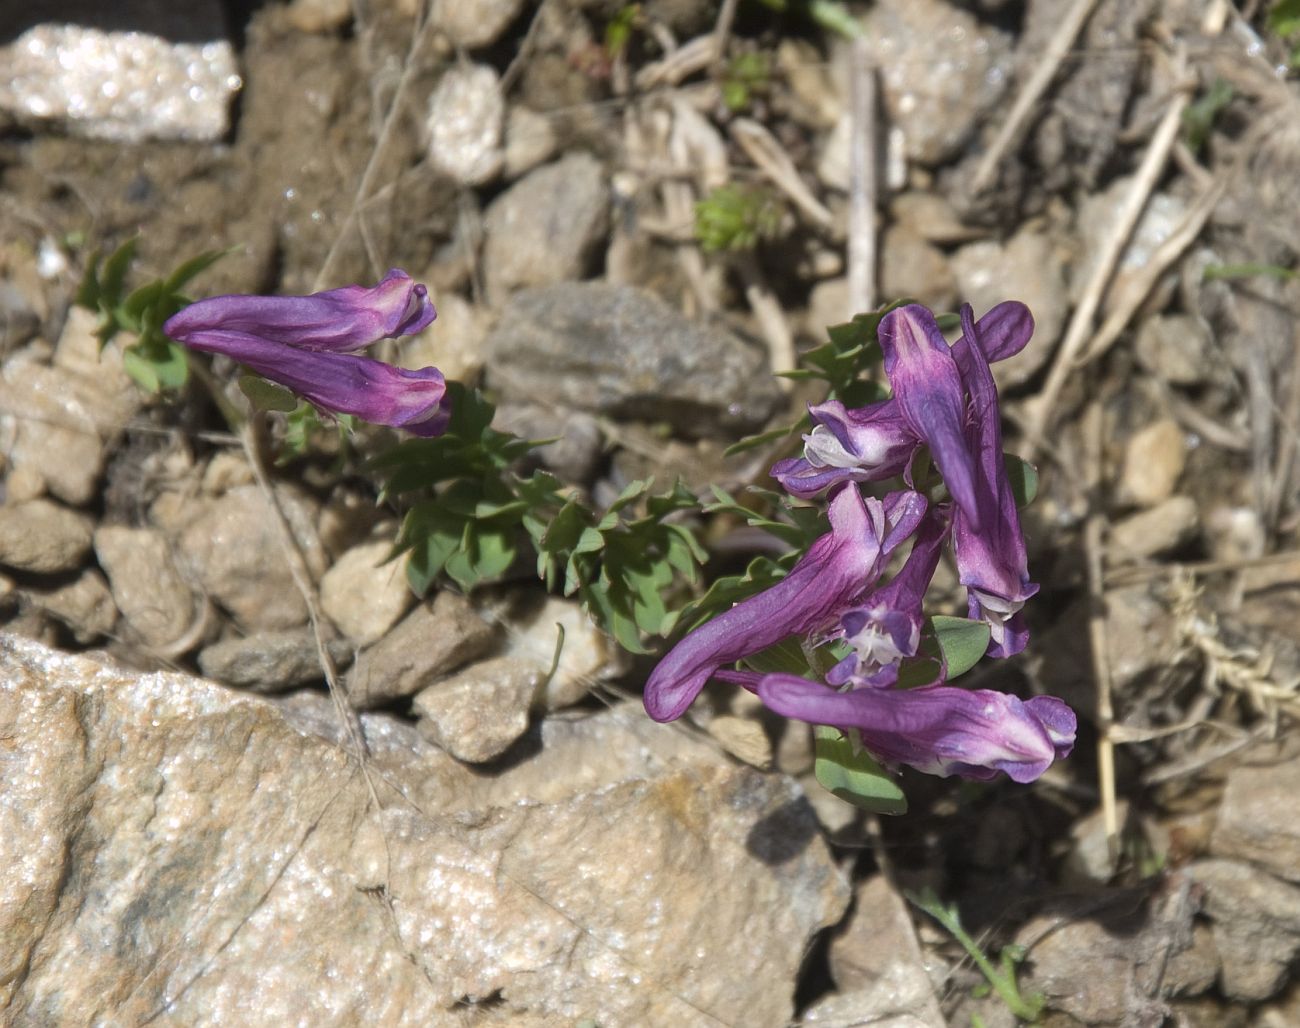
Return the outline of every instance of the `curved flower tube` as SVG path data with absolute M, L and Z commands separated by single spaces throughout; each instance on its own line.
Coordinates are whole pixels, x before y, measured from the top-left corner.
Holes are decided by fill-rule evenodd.
M 432 367 L 409 371 L 352 353 L 383 338 L 421 331 L 437 317 L 424 286 L 414 283 L 404 272 L 394 269 L 375 287 L 348 286 L 307 296 L 273 297 L 230 295 L 201 300 L 181 310 L 163 325 L 165 334 L 195 350 L 225 355 L 297 393 L 324 411 L 355 415 L 369 422 L 403 429 L 420 436 L 433 436 L 445 432 L 450 416 L 442 373 Z
M 858 732 L 863 746 L 883 762 L 893 765 L 905 764 L 930 774 L 988 780 L 1001 771 L 1020 784 L 1037 779 L 1056 759 L 1068 756 L 1075 742 L 1077 723 L 1074 713 L 1059 698 L 1044 696 L 1024 701 L 1005 693 L 937 685 L 909 690 L 861 689 L 841 692 L 797 676 L 777 674 L 763 676 L 756 691 L 766 706 L 784 716 Z
M 745 600 L 684 636 L 657 665 L 646 684 L 644 701 L 648 714 L 657 721 L 670 721 L 682 715 L 708 681 L 720 668 L 796 634 L 809 635 L 826 630 L 844 608 L 852 605 L 874 584 L 889 553 L 915 531 L 926 509 L 927 500 L 916 492 L 893 493 L 884 501 L 862 498 L 855 485 L 843 485 L 828 505 L 831 532 L 817 539 L 785 578 L 772 587 Z

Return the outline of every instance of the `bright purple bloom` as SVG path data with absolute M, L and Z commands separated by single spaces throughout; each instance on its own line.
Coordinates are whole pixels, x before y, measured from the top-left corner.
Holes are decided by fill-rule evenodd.
M 978 517 L 959 507 L 954 517 L 953 540 L 960 581 L 968 590 L 969 616 L 988 622 L 991 632 L 989 655 L 1003 658 L 1023 651 L 1029 637 L 1020 612 L 1025 602 L 1038 591 L 1038 586 L 1029 580 L 1024 539 L 1012 489 L 1005 469 L 997 389 L 968 304 L 961 311 L 964 333 L 961 345 L 953 349 L 971 397 L 967 444 L 974 459 L 974 489 Z
M 445 431 L 450 414 L 445 401 L 445 380 L 437 368 L 406 370 L 352 353 L 380 340 L 422 331 L 437 317 L 424 286 L 415 283 L 403 271 L 393 270 L 375 287 L 348 286 L 307 296 L 273 297 L 230 295 L 206 299 L 187 306 L 164 323 L 164 333 L 192 349 L 225 355 L 304 397 L 323 411 L 356 415 L 366 421 L 402 428 L 420 436 L 433 436 Z
M 782 715 L 847 731 L 856 730 L 864 747 L 883 762 L 893 765 L 905 764 L 930 774 L 988 780 L 1000 770 L 1017 782 L 1029 782 L 1040 776 L 1055 759 L 1068 756 L 1074 745 L 1077 721 L 1069 707 L 1055 697 L 1036 697 L 1026 701 L 1001 692 L 936 685 L 909 690 L 863 688 L 842 692 L 794 675 L 773 674 L 762 677 L 756 692 L 767 707 Z
M 925 511 L 927 501 L 917 492 L 896 492 L 884 500 L 862 498 L 855 485 L 843 485 L 828 505 L 831 532 L 817 539 L 782 582 L 747 599 L 689 633 L 661 660 L 646 684 L 644 703 L 652 718 L 665 722 L 680 717 L 718 669 L 792 636 L 821 634 L 833 625 L 842 611 L 859 600 L 873 586 L 890 552 L 914 533 Z

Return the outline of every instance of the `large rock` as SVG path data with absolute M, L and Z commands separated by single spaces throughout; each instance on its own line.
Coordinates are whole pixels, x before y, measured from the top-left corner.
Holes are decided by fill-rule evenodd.
M 597 412 L 611 417 L 669 422 L 677 432 L 692 436 L 752 430 L 763 423 L 780 397 L 764 354 L 724 329 L 687 319 L 653 295 L 633 287 L 596 283 L 566 283 L 518 292 L 511 299 L 487 342 L 489 383 L 508 399 Z
M 336 725 L 323 696 L 280 705 L 172 673 L 138 675 L 10 637 L 0 640 L 0 719 L 6 787 L 0 794 L 0 863 L 14 871 L 0 879 L 0 1003 L 16 1024 L 171 1022 L 258 1025 L 349 1023 L 432 1025 L 573 1023 L 785 1025 L 792 1018 L 794 980 L 814 933 L 840 919 L 848 888 L 818 836 L 807 804 L 791 780 L 729 765 L 707 746 L 621 707 L 584 720 L 548 722 L 539 733 L 537 756 L 494 776 L 475 776 L 391 717 L 367 717 L 364 722 L 384 810 L 371 808 L 371 793 L 349 754 L 315 732 Z

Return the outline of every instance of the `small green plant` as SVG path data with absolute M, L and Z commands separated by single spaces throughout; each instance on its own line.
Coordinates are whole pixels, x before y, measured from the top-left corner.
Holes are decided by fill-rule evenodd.
M 643 22 L 641 3 L 630 3 L 622 6 L 606 24 L 604 39 L 605 50 L 610 60 L 614 60 L 624 52 L 631 40 L 633 33 Z
M 779 233 L 783 214 L 783 207 L 769 191 L 757 186 L 729 184 L 715 189 L 695 205 L 695 236 L 705 250 L 713 252 L 753 250 L 761 241 L 773 238 Z
M 1269 29 L 1292 47 L 1289 62 L 1291 69 L 1300 68 L 1300 45 L 1296 41 L 1300 34 L 1300 0 L 1276 0 L 1269 9 L 1267 22 Z
M 771 61 L 767 54 L 760 52 L 750 52 L 736 55 L 728 63 L 721 79 L 722 100 L 729 111 L 738 112 L 748 107 L 756 94 L 761 94 L 769 88 L 771 77 Z
M 791 11 L 798 13 L 824 28 L 838 34 L 847 39 L 854 39 L 862 34 L 862 26 L 845 5 L 835 0 L 756 0 L 763 5 L 782 14 Z
M 1038 1020 L 1045 1006 L 1045 997 L 1038 993 L 1022 995 L 1017 979 L 1017 967 L 1026 957 L 1025 948 L 1018 946 L 1006 946 L 1000 952 L 996 965 L 962 926 L 957 906 L 945 906 L 931 889 L 926 889 L 919 893 L 905 892 L 909 901 L 940 923 L 966 951 L 985 977 L 991 990 L 997 993 L 1012 1014 L 1021 1020 L 1032 1023 Z
M 1216 79 L 1199 97 L 1183 111 L 1183 139 L 1188 148 L 1194 152 L 1200 151 L 1208 139 L 1218 117 L 1236 95 L 1231 85 L 1223 79 Z
M 183 388 L 188 379 L 189 367 L 185 348 L 167 338 L 162 331 L 163 322 L 190 302 L 181 291 L 188 283 L 231 251 L 208 251 L 182 263 L 166 278 L 153 280 L 126 293 L 127 274 L 136 252 L 139 237 L 131 237 L 101 263 L 101 256 L 97 251 L 91 258 L 75 300 L 78 305 L 98 313 L 100 320 L 96 335 L 102 347 L 123 331 L 134 333 L 137 339 L 123 350 L 123 367 L 141 387 L 152 393 Z

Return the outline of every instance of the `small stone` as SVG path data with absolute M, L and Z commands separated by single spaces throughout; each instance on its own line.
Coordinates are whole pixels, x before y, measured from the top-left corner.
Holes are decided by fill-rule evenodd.
M 548 681 L 543 701 L 547 710 L 557 710 L 580 702 L 595 685 L 616 675 L 624 669 L 621 653 L 593 623 L 577 602 L 559 597 L 530 595 L 517 597 L 494 616 L 511 626 L 500 654 L 520 659 L 544 675 L 555 665 L 555 670 Z M 554 663 L 561 630 L 564 636 L 558 664 Z
M 550 118 L 522 105 L 512 105 L 508 111 L 505 128 L 504 159 L 504 174 L 507 179 L 513 180 L 551 159 L 557 150 L 558 140 Z
M 111 632 L 117 620 L 118 611 L 108 587 L 100 573 L 93 568 L 85 570 L 71 582 L 53 588 L 24 590 L 23 595 L 35 606 L 55 617 L 70 628 L 77 643 L 86 645 Z
M 488 65 L 451 66 L 441 78 L 431 97 L 426 125 L 429 135 L 429 155 L 434 166 L 462 185 L 475 186 L 489 182 L 499 174 L 503 163 L 502 139 L 505 113 L 505 103 L 496 71 Z
M 222 451 L 215 454 L 204 469 L 201 486 L 204 493 L 215 498 L 223 495 L 240 486 L 255 484 L 255 477 L 246 459 L 240 454 Z
M 1033 229 L 1023 229 L 1005 243 L 981 241 L 964 246 L 953 255 L 952 265 L 961 298 L 971 303 L 978 317 L 1003 300 L 1015 299 L 1026 303 L 1034 318 L 1035 329 L 1032 339 L 1017 356 L 991 365 L 999 387 L 1010 388 L 1028 381 L 1046 364 L 1062 334 L 1069 305 L 1063 264 L 1051 237 Z
M 851 319 L 853 313 L 848 310 L 848 284 L 846 278 L 838 277 L 819 282 L 812 288 L 809 297 L 809 304 L 805 322 L 806 332 L 819 344 L 827 338 L 827 328 L 842 324 Z
M 962 222 L 954 207 L 945 197 L 933 192 L 911 191 L 897 195 L 891 200 L 889 210 L 894 223 L 910 229 L 927 241 L 942 245 L 960 244 L 968 242 L 982 234 L 980 229 L 969 226 Z
M 707 731 L 725 751 L 745 763 L 762 770 L 770 768 L 773 762 L 773 747 L 761 723 L 753 718 L 730 715 L 721 715 L 711 719 L 707 726 Z
M 781 396 L 770 374 L 766 354 L 722 328 L 688 319 L 649 293 L 630 286 L 571 282 L 521 291 L 510 298 L 486 344 L 488 383 L 506 399 L 588 411 L 616 418 L 669 423 L 676 431 L 693 436 L 750 431 L 762 426 Z
M 1118 492 L 1120 501 L 1148 508 L 1163 502 L 1172 495 L 1186 464 L 1187 446 L 1185 434 L 1177 421 L 1165 417 L 1146 426 L 1132 436 L 1125 451 Z
M 1239 764 L 1229 771 L 1211 843 L 1212 855 L 1249 861 L 1289 880 L 1300 882 L 1300 828 L 1294 815 L 1295 797 L 1300 796 L 1300 758 L 1259 765 Z
M 412 710 L 420 719 L 417 726 L 422 735 L 460 760 L 470 763 L 483 763 L 498 757 L 528 731 L 529 712 L 542 676 L 530 662 L 510 657 L 500 657 L 477 663 L 421 690 L 413 699 Z
M 1143 321 L 1138 331 L 1135 347 L 1136 358 L 1144 368 L 1166 383 L 1182 386 L 1197 386 L 1207 381 L 1213 373 L 1212 343 L 1207 325 L 1202 319 L 1184 314 L 1152 316 Z
M 46 574 L 73 570 L 78 567 L 89 552 L 92 538 L 90 525 L 87 518 L 48 500 L 36 499 L 29 502 L 0 507 L 0 564 L 20 570 Z
M 205 676 L 231 686 L 263 693 L 275 693 L 325 679 L 314 634 L 308 628 L 282 631 L 256 633 L 250 636 L 226 639 L 204 648 L 198 655 L 198 665 Z M 336 666 L 345 667 L 351 660 L 353 649 L 345 640 L 333 639 L 327 643 L 328 651 Z
M 334 624 L 357 646 L 367 646 L 383 637 L 409 609 L 414 599 L 405 576 L 405 557 L 390 561 L 393 547 L 391 542 L 380 540 L 360 545 L 344 553 L 322 578 L 320 584 L 320 605 Z
M 1255 1003 L 1276 995 L 1288 982 L 1292 962 L 1300 951 L 1300 887 L 1286 883 L 1251 865 L 1233 860 L 1211 859 L 1196 862 L 1187 868 L 1186 875 L 1205 890 L 1203 909 L 1210 919 L 1215 945 L 1222 964 L 1220 987 L 1228 998 Z
M 595 478 L 603 453 L 605 439 L 599 422 L 589 415 L 577 411 L 565 412 L 529 404 L 512 404 L 498 410 L 493 427 L 530 439 L 550 439 L 555 440 L 539 447 L 535 452 L 545 466 L 567 483 L 590 484 Z
M 1106 831 L 1107 820 L 1105 811 L 1098 809 L 1073 823 L 1070 830 L 1071 848 L 1065 859 L 1063 871 L 1068 882 L 1084 887 L 1109 882 L 1116 872 L 1121 853 L 1111 849 L 1111 840 Z M 1129 803 L 1121 799 L 1116 805 L 1116 820 L 1122 834 L 1129 822 Z
M 350 23 L 353 13 L 351 0 L 292 0 L 286 11 L 286 16 L 293 27 L 303 32 L 320 34 L 338 31 Z
M 1193 499 L 1183 496 L 1173 496 L 1147 510 L 1137 512 L 1115 523 L 1111 528 L 1110 543 L 1112 551 L 1117 558 L 1139 559 L 1169 552 L 1187 544 L 1196 537 L 1199 527 L 1199 516 L 1197 504 Z
M 910 229 L 902 226 L 892 226 L 885 232 L 881 242 L 880 287 L 883 296 L 912 298 L 935 310 L 946 310 L 955 306 L 958 298 L 957 284 L 947 258 L 942 252 Z
M 881 70 L 883 101 L 891 124 L 902 130 L 907 158 L 925 165 L 937 165 L 959 153 L 986 115 L 998 105 L 1006 93 L 1012 62 L 1010 37 L 978 20 L 966 11 L 941 0 L 880 0 L 866 13 L 864 34 L 875 66 Z
M 851 187 L 851 150 L 853 123 L 850 114 L 846 111 L 840 115 L 823 141 L 815 169 L 818 178 L 823 185 L 840 192 L 848 192 Z
M 475 0 L 473 4 L 458 0 L 436 0 L 431 15 L 432 24 L 448 36 L 455 45 L 468 49 L 478 49 L 492 44 L 521 12 L 524 0 Z
M 825 129 L 835 125 L 844 109 L 843 99 L 822 53 L 807 40 L 783 36 L 776 50 L 776 69 L 784 78 L 794 102 L 792 116 L 801 123 L 816 129 Z
M 11 469 L 4 479 L 4 501 L 9 504 L 15 504 L 37 499 L 45 495 L 46 483 L 44 476 L 32 465 L 24 465 Z
M 554 284 L 584 278 L 605 236 L 608 221 L 609 193 L 601 163 L 587 153 L 574 153 L 532 171 L 491 202 L 484 220 L 483 264 L 488 297 L 498 303 L 516 288 Z
M 105 526 L 95 531 L 94 542 L 97 557 L 108 577 L 115 603 L 138 640 L 150 649 L 165 650 L 187 633 L 195 620 L 195 597 L 175 566 L 170 545 L 162 533 L 154 529 Z
M 297 627 L 307 621 L 307 609 L 291 573 L 273 513 L 257 485 L 236 486 L 216 500 L 202 503 L 196 516 L 185 518 L 177 549 L 198 580 L 205 593 L 229 610 L 244 628 L 254 631 Z M 290 525 L 313 573 L 319 574 L 324 553 L 315 531 L 316 503 L 295 489 L 276 487 Z
M 453 671 L 487 651 L 496 636 L 492 627 L 482 619 L 466 599 L 444 590 L 429 604 L 421 604 L 374 645 L 361 654 L 348 678 L 348 696 L 356 708 L 365 709 L 417 693 L 437 678 Z

